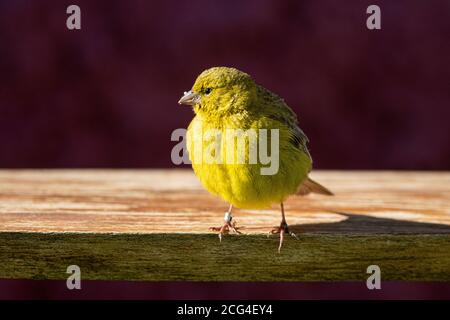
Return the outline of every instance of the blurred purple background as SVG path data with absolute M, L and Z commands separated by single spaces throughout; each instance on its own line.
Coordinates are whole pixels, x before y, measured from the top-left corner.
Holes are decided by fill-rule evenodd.
M 171 167 L 170 150 L 175 143 L 170 141 L 170 134 L 176 128 L 187 127 L 193 111 L 176 105 L 180 95 L 192 85 L 198 73 L 211 66 L 234 66 L 251 74 L 257 82 L 282 96 L 299 116 L 301 126 L 310 138 L 310 147 L 317 169 L 450 169 L 450 1 L 403 0 L 399 1 L 334 1 L 330 0 L 288 1 L 267 0 L 239 1 L 174 1 L 48 1 L 0 0 L 0 168 L 39 167 Z M 82 12 L 82 31 L 69 31 L 66 27 L 66 7 L 71 4 L 80 5 Z M 366 27 L 366 7 L 377 3 L 382 9 L 382 31 L 369 31 Z

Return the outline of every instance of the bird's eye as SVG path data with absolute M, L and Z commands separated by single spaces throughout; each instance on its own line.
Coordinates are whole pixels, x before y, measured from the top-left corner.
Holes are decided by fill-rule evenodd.
M 205 92 L 206 95 L 210 94 L 212 92 L 212 88 L 206 88 L 204 92 Z

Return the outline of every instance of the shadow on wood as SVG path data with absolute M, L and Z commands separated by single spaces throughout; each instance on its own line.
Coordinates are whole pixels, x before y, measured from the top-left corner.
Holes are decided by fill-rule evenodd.
M 339 222 L 327 223 L 318 223 L 295 225 L 290 225 L 289 227 L 292 232 L 300 234 L 304 233 L 321 234 L 450 234 L 450 226 L 448 225 L 433 223 L 425 223 L 402 220 L 375 217 L 359 214 L 354 214 L 339 212 L 333 212 L 342 215 L 347 218 Z

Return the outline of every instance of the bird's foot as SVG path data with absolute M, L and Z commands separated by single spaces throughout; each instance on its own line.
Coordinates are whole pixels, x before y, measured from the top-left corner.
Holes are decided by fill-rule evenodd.
M 281 250 L 284 240 L 284 235 L 287 234 L 291 235 L 292 236 L 297 239 L 298 239 L 297 235 L 289 230 L 289 228 L 286 222 L 284 221 L 282 221 L 279 227 L 273 228 L 269 233 L 269 235 L 274 234 L 280 234 L 280 240 L 278 250 L 279 254 L 281 251 Z
M 224 224 L 220 227 L 211 227 L 210 230 L 214 231 L 219 232 L 218 236 L 219 236 L 220 243 L 221 242 L 224 235 L 230 232 L 232 232 L 236 234 L 241 234 L 238 227 L 236 227 L 236 221 L 231 222 L 232 218 L 231 214 L 232 213 L 229 212 L 225 213 Z

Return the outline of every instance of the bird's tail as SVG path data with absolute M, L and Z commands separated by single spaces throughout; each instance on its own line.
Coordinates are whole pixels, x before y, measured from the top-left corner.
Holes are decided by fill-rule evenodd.
M 334 195 L 332 192 L 325 187 L 318 183 L 308 177 L 300 186 L 297 192 L 298 195 L 305 195 L 311 193 L 315 193 L 329 196 Z

